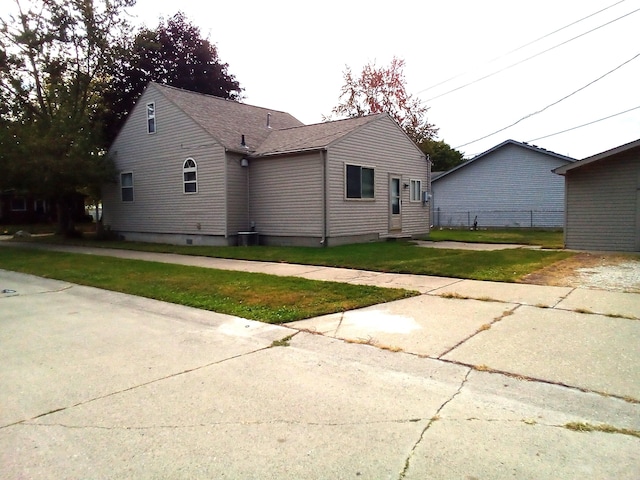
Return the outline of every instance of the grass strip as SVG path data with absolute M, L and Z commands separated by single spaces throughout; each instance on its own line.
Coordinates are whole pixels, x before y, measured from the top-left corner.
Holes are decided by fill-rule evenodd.
M 5 247 L 0 249 L 0 268 L 130 294 L 242 317 L 269 323 L 284 323 L 326 314 L 354 309 L 413 296 L 418 293 L 402 289 L 394 289 L 311 280 L 254 273 L 238 272 L 117 258 Z
M 612 433 L 628 435 L 640 438 L 640 431 L 623 428 L 615 427 L 607 424 L 593 425 L 588 423 L 578 422 L 570 422 L 564 425 L 564 427 L 570 430 L 581 432 L 593 432 Z
M 171 253 L 233 259 L 290 263 L 349 268 L 382 272 L 402 273 L 507 282 L 515 282 L 524 276 L 544 267 L 575 254 L 561 251 L 545 251 L 526 249 L 510 249 L 490 251 L 479 251 L 448 249 L 437 249 L 420 247 L 409 241 L 377 242 L 337 246 L 328 248 L 263 246 L 237 247 L 186 246 L 118 241 L 72 240 L 60 240 L 57 236 L 32 240 L 47 242 L 96 247 L 111 248 L 162 253 Z

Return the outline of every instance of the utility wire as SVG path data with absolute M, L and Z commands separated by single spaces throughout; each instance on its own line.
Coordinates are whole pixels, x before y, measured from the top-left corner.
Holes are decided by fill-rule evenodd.
M 433 97 L 424 101 L 428 103 L 429 102 L 464 88 L 496 75 L 500 73 L 523 63 L 537 57 L 577 39 L 624 18 L 636 12 L 640 11 L 640 8 L 639 8 L 628 13 L 608 22 L 563 42 L 526 58 L 503 68 L 472 81 Z
M 538 42 L 548 37 L 568 28 L 605 11 L 627 0 L 621 0 L 600 10 L 584 17 L 538 38 L 486 62 L 484 63 L 487 65 L 510 55 L 514 53 Z M 419 91 L 415 94 L 423 93 L 443 84 L 447 83 L 470 72 L 470 69 L 468 71 L 461 73 Z
M 528 143 L 547 138 L 554 136 L 574 130 L 590 125 L 612 118 L 635 110 L 640 109 L 640 105 L 630 109 L 607 116 L 590 122 L 557 132 L 533 139 L 526 142 Z
M 549 108 L 567 99 L 590 86 L 616 71 L 640 56 L 640 52 L 638 54 L 592 81 L 569 94 L 539 110 L 529 114 L 510 124 L 500 129 L 477 139 L 455 147 L 457 149 L 477 142 L 492 136 L 514 126 L 524 120 L 543 112 Z

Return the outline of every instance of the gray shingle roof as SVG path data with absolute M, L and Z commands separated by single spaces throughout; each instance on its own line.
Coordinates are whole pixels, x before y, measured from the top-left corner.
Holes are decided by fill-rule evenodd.
M 305 125 L 288 113 L 254 106 L 213 96 L 193 92 L 173 87 L 152 83 L 155 87 L 167 98 L 208 132 L 228 150 L 242 152 L 241 139 L 245 134 L 245 142 L 251 151 L 257 149 L 271 133 L 277 130 Z M 267 121 L 269 113 L 269 124 L 271 128 L 267 128 Z
M 248 153 L 253 156 L 264 156 L 314 150 L 325 148 L 335 141 L 347 135 L 358 128 L 388 114 L 379 114 L 309 125 L 305 125 L 288 113 L 254 106 L 209 95 L 202 94 L 155 83 L 152 83 L 164 96 L 201 126 L 228 150 Z M 243 148 L 241 144 L 242 134 L 248 148 Z
M 388 114 L 376 114 L 362 117 L 352 118 L 280 130 L 274 130 L 258 148 L 254 153 L 255 156 L 263 156 L 320 149 L 328 147 L 332 143 L 366 124 L 376 120 Z

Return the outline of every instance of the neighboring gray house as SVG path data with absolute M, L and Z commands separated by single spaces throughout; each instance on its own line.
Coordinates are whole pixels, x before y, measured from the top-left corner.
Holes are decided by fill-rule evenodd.
M 289 114 L 151 83 L 135 106 L 110 149 L 119 173 L 118 184 L 105 186 L 103 223 L 126 239 L 182 244 L 235 245 L 240 232 L 256 232 L 262 244 L 325 246 L 395 237 L 407 237 L 427 234 L 429 230 L 429 207 L 424 200 L 429 187 L 430 165 L 424 155 L 389 115 L 382 114 L 305 126 Z
M 640 139 L 556 169 L 553 172 L 564 176 L 566 195 L 566 216 L 564 234 L 566 248 L 584 250 L 627 251 L 640 251 Z
M 471 227 L 477 218 L 478 227 L 562 227 L 564 219 L 564 183 L 551 171 L 555 168 L 572 163 L 574 159 L 534 146 L 512 140 L 508 140 L 452 169 L 432 178 L 432 220 L 435 227 Z

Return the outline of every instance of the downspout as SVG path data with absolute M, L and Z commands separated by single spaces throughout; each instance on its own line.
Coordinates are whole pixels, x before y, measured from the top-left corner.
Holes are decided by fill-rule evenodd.
M 427 197 L 428 201 L 428 205 L 427 206 L 429 215 L 428 228 L 429 234 L 431 231 L 431 229 L 434 224 L 434 217 L 435 213 L 433 197 L 432 192 L 432 163 L 430 159 L 430 155 L 426 154 L 425 158 L 427 167 L 427 195 L 432 195 L 432 197 L 429 201 L 429 197 Z
M 320 150 L 320 159 L 322 164 L 323 174 L 323 194 L 322 233 L 321 246 L 325 247 L 327 246 L 328 220 L 328 203 L 329 199 L 328 190 L 328 174 L 327 155 L 327 151 L 323 149 L 324 150 Z
M 246 165 L 245 170 L 246 175 L 245 180 L 246 190 L 247 196 L 246 200 L 247 204 L 247 225 L 249 226 L 249 230 L 252 231 L 256 228 L 251 218 L 251 205 L 250 200 L 251 202 L 250 189 L 250 178 L 249 167 Z M 241 159 L 241 166 L 244 166 L 244 162 L 245 158 Z

